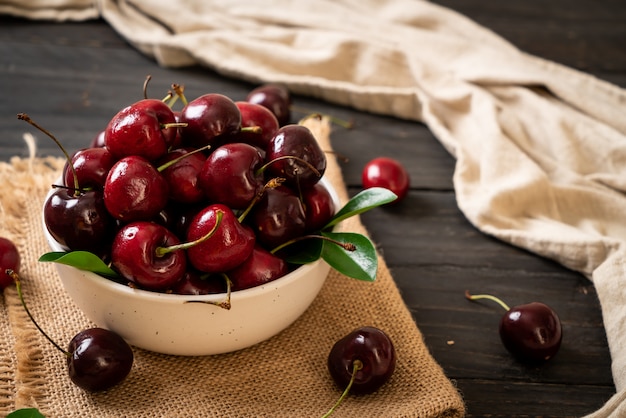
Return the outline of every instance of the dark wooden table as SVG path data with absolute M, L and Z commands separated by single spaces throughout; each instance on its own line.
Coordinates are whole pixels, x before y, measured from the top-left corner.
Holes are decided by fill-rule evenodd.
M 374 240 L 379 244 L 430 351 L 462 393 L 470 416 L 522 416 L 567 417 L 581 416 L 597 409 L 614 393 L 609 354 L 598 300 L 592 284 L 585 278 L 550 261 L 485 236 L 471 226 L 457 208 L 451 180 L 455 163 L 424 125 L 360 112 L 303 97 L 294 97 L 299 105 L 356 121 L 354 130 L 337 128 L 332 136 L 335 149 L 350 158 L 342 167 L 351 194 L 359 191 L 362 165 L 379 154 L 398 158 L 409 170 L 413 184 L 407 200 L 400 205 L 370 212 L 362 217 Z M 254 86 L 220 76 L 207 69 L 193 68 L 174 70 L 161 68 L 132 48 L 102 21 L 75 23 L 34 22 L 0 16 L 0 158 L 6 160 L 13 155 L 27 155 L 21 135 L 31 129 L 15 117 L 18 112 L 25 112 L 51 131 L 71 150 L 86 146 L 121 106 L 140 98 L 144 78 L 150 73 L 152 91 L 165 91 L 172 82 L 183 83 L 191 97 L 212 90 L 240 100 Z M 626 3 L 621 0 L 575 0 L 494 2 L 486 0 L 438 0 L 439 3 L 459 11 L 490 28 L 527 52 L 577 68 L 626 88 Z M 495 305 L 470 303 L 463 297 L 464 289 L 498 294 L 512 305 L 537 300 L 550 304 L 562 317 L 565 338 L 559 355 L 543 366 L 528 367 L 512 359 L 500 344 L 496 328 L 502 312 Z M 54 144 L 39 134 L 38 155 L 61 155 Z

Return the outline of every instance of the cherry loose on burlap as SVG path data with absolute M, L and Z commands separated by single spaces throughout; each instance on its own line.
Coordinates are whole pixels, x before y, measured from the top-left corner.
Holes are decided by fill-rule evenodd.
M 47 417 L 178 417 L 198 416 L 211 417 L 319 417 L 331 407 L 340 394 L 327 372 L 326 359 L 332 343 L 358 326 L 373 325 L 385 330 L 395 342 L 398 358 L 396 370 L 390 381 L 374 394 L 361 397 L 349 397 L 333 415 L 339 417 L 352 417 L 364 414 L 381 417 L 460 417 L 464 415 L 464 404 L 455 387 L 429 353 L 384 261 L 381 257 L 377 282 L 367 283 L 343 277 L 332 270 L 320 294 L 307 312 L 289 328 L 270 340 L 234 353 L 205 357 L 174 357 L 135 349 L 136 358 L 133 370 L 121 385 L 103 393 L 88 394 L 74 386 L 69 380 L 64 357 L 40 335 L 24 313 L 14 288 L 5 290 L 0 325 L 0 410 L 3 415 L 19 407 L 38 407 Z M 62 159 L 14 159 L 9 163 L 0 163 L 0 234 L 13 238 L 22 254 L 23 289 L 30 309 L 41 325 L 55 340 L 64 345 L 80 330 L 91 325 L 64 292 L 53 265 L 36 261 L 48 249 L 42 231 L 41 208 L 45 195 L 63 167 Z M 326 176 L 337 189 L 343 203 L 348 200 L 339 165 L 330 157 Z M 307 122 L 324 149 L 331 149 L 329 122 L 312 119 Z M 342 230 L 367 233 L 358 216 L 344 222 Z

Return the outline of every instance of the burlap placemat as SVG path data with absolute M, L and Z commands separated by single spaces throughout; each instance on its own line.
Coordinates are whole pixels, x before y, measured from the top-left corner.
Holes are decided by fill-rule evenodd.
M 49 417 L 317 417 L 328 411 L 340 394 L 327 372 L 326 361 L 330 348 L 335 341 L 358 326 L 373 325 L 385 330 L 395 342 L 398 357 L 397 368 L 390 381 L 374 394 L 360 397 L 349 396 L 332 416 L 341 417 L 460 417 L 464 415 L 464 404 L 455 387 L 429 353 L 382 257 L 377 282 L 367 283 L 345 278 L 332 270 L 319 296 L 305 314 L 284 332 L 267 341 L 235 353 L 204 357 L 175 357 L 135 349 L 135 364 L 126 381 L 105 393 L 89 394 L 75 387 L 68 378 L 65 359 L 34 327 L 24 313 L 14 288 L 6 288 L 0 317 L 0 412 L 4 414 L 21 407 L 37 407 Z M 66 345 L 77 332 L 91 325 L 64 292 L 53 265 L 36 261 L 48 249 L 42 232 L 41 207 L 45 194 L 63 166 L 63 160 L 54 158 L 36 158 L 22 159 L 15 157 L 8 163 L 0 163 L 0 198 L 1 234 L 14 240 L 22 255 L 23 290 L 29 307 L 41 326 L 61 345 Z M 347 195 L 337 162 L 329 157 L 328 177 L 345 202 Z M 325 149 L 330 149 L 329 124 L 311 121 L 310 126 Z M 345 222 L 344 230 L 367 233 L 359 218 L 355 217 Z

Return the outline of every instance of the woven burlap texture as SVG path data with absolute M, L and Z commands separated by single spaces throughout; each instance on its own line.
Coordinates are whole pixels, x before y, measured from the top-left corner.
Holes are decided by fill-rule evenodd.
M 344 277 L 332 270 L 319 296 L 301 318 L 280 334 L 253 347 L 229 354 L 203 357 L 176 357 L 135 349 L 135 363 L 129 376 L 122 384 L 106 392 L 94 394 L 84 392 L 69 381 L 65 358 L 34 327 L 24 312 L 14 287 L 6 289 L 0 319 L 0 397 L 0 412 L 4 415 L 15 408 L 37 407 L 48 417 L 317 417 L 326 412 L 341 395 L 327 372 L 326 361 L 330 348 L 335 341 L 356 327 L 370 325 L 379 327 L 388 333 L 396 345 L 398 360 L 396 370 L 390 381 L 373 395 L 348 397 L 332 416 L 339 417 L 460 417 L 464 415 L 464 404 L 459 393 L 430 354 L 395 284 L 384 259 L 380 258 L 379 273 L 375 283 L 362 282 Z M 64 345 L 81 329 L 92 326 L 64 292 L 53 265 L 36 261 L 48 249 L 43 235 L 41 209 L 46 194 L 62 169 L 63 160 L 55 158 L 16 158 L 9 163 L 0 163 L 1 235 L 14 239 L 21 253 L 24 296 L 34 317 L 55 340 Z M 347 195 L 339 167 L 334 159 L 329 159 L 327 176 L 345 202 Z M 308 122 L 324 149 L 330 149 L 329 123 L 312 120 Z M 344 222 L 343 230 L 367 233 L 358 216 Z

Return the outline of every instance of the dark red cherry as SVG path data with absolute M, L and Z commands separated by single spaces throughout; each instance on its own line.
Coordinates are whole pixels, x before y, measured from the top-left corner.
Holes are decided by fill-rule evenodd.
M 100 147 L 104 147 L 105 145 L 105 132 L 106 131 L 102 130 L 92 139 L 89 145 L 89 147 L 95 148 Z
M 200 239 L 208 234 L 217 226 L 215 233 L 187 250 L 188 258 L 193 267 L 203 272 L 214 273 L 221 273 L 233 269 L 245 261 L 251 253 L 255 244 L 255 235 L 250 228 L 240 223 L 230 208 L 222 204 L 212 204 L 199 211 L 189 223 L 187 227 L 187 241 L 192 242 Z M 218 226 L 218 212 L 222 212 L 222 218 Z
M 225 293 L 227 290 L 225 279 L 222 275 L 205 273 L 200 272 L 188 266 L 186 273 L 181 280 L 180 280 L 170 289 L 172 294 L 189 295 L 201 295 Z
M 562 327 L 560 319 L 555 311 L 544 303 L 534 302 L 518 305 L 511 308 L 498 298 L 491 295 L 472 295 L 466 291 L 466 297 L 470 300 L 488 299 L 494 301 L 504 308 L 507 312 L 502 316 L 499 326 L 499 334 L 504 347 L 519 360 L 533 363 L 546 361 L 556 355 L 560 348 L 562 341 Z
M 292 189 L 284 186 L 267 189 L 252 211 L 252 222 L 255 232 L 260 243 L 270 250 L 292 239 L 302 236 L 306 231 L 306 215 L 305 210 L 299 197 Z
M 366 326 L 354 330 L 336 342 L 329 353 L 327 364 L 331 376 L 340 388 L 345 389 L 353 378 L 350 393 L 359 394 L 366 394 L 374 392 L 389 380 L 395 370 L 396 360 L 396 352 L 393 344 L 388 335 L 378 328 Z
M 258 170 L 263 164 L 262 156 L 256 147 L 245 143 L 228 143 L 217 148 L 207 158 L 198 176 L 198 184 L 210 202 L 221 203 L 233 209 L 245 209 L 264 186 L 264 174 Z
M 169 191 L 167 182 L 154 166 L 145 158 L 138 156 L 129 156 L 121 159 L 112 167 L 105 182 L 104 193 L 104 202 L 109 213 L 115 218 L 124 222 L 130 222 L 138 220 L 152 220 L 165 208 L 169 197 Z
M 101 328 L 91 328 L 82 331 L 75 335 L 69 343 L 67 361 L 70 379 L 79 387 L 90 392 L 104 391 L 122 382 L 131 371 L 134 359 L 133 351 L 125 340 L 114 332 Z
M 92 328 L 84 330 L 75 335 L 70 342 L 66 351 L 51 338 L 37 323 L 28 308 L 23 297 L 21 281 L 18 273 L 12 270 L 6 271 L 13 280 L 21 303 L 27 315 L 35 326 L 50 343 L 63 354 L 66 359 L 68 368 L 68 374 L 72 382 L 86 391 L 94 392 L 108 389 L 122 382 L 131 371 L 134 359 L 133 351 L 125 340 L 114 332 L 101 328 Z
M 274 255 L 260 246 L 256 245 L 250 256 L 241 264 L 226 274 L 232 282 L 232 290 L 242 290 L 262 285 L 277 279 L 289 273 L 289 267 L 287 263 L 279 257 Z
M 75 335 L 70 342 L 66 351 L 51 338 L 37 323 L 27 307 L 22 291 L 21 279 L 15 270 L 7 271 L 15 284 L 17 292 L 22 305 L 27 315 L 35 326 L 50 343 L 63 354 L 67 362 L 69 376 L 72 382 L 82 389 L 92 392 L 106 390 L 122 382 L 131 371 L 134 359 L 133 351 L 125 340 L 114 332 L 101 328 L 92 328 L 84 330 Z
M 112 239 L 117 228 L 115 221 L 106 208 L 102 191 L 93 190 L 77 194 L 73 191 L 63 188 L 56 188 L 45 201 L 43 210 L 44 222 L 48 231 L 57 242 L 67 250 L 80 250 L 89 251 L 100 256 L 108 253 Z
M 184 276 L 187 265 L 186 255 L 183 249 L 170 250 L 170 247 L 180 244 L 178 238 L 164 226 L 152 222 L 138 221 L 126 225 L 120 229 L 115 237 L 111 246 L 111 264 L 118 273 L 126 279 L 147 290 L 163 290 L 171 287 Z
M 560 320 L 555 311 L 545 304 L 538 302 L 534 302 L 520 305 L 511 308 L 502 318 L 499 326 L 499 332 L 502 342 L 506 349 L 519 359 L 539 362 L 549 360 L 559 351 L 562 340 L 562 328 Z
M 405 198 L 410 186 L 410 178 L 408 172 L 400 162 L 394 159 L 386 157 L 378 157 L 368 162 L 365 166 L 362 172 L 362 182 L 363 188 L 382 187 L 390 190 L 399 197 L 394 202 L 398 202 Z
M 285 86 L 278 84 L 266 84 L 257 87 L 250 91 L 246 97 L 246 101 L 252 103 L 261 105 L 269 109 L 275 116 L 278 121 L 280 126 L 284 126 L 290 122 L 291 112 L 291 104 L 292 102 L 290 92 Z
M 316 183 L 315 185 L 302 191 L 302 199 L 306 214 L 306 221 L 307 231 L 316 231 L 326 226 L 335 213 L 336 209 L 335 204 L 328 188 L 322 183 Z
M 17 273 L 19 272 L 21 261 L 20 254 L 15 244 L 10 240 L 4 237 L 0 237 L 0 290 L 1 290 L 14 284 L 14 281 L 12 277 L 6 273 L 6 269 L 12 270 Z
M 175 141 L 177 133 L 176 119 L 170 107 L 162 101 L 154 99 L 143 99 L 119 111 L 111 120 L 105 129 L 105 144 L 116 159 L 132 155 L 143 157 L 150 161 L 154 161 L 165 155 Z
M 270 141 L 266 150 L 266 161 L 271 163 L 268 167 L 268 171 L 272 176 L 285 178 L 287 184 L 304 189 L 318 182 L 326 171 L 326 156 L 311 131 L 306 126 L 291 124 L 282 127 Z
M 179 120 L 188 125 L 180 129 L 183 146 L 202 147 L 208 145 L 217 146 L 223 138 L 235 134 L 241 130 L 241 115 L 234 101 L 228 97 L 217 93 L 207 93 L 191 101 L 182 109 Z

